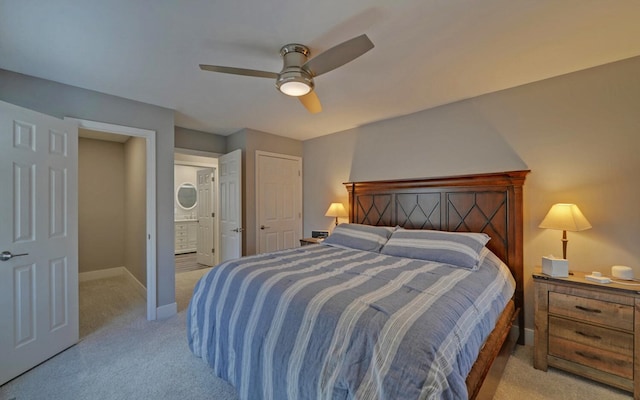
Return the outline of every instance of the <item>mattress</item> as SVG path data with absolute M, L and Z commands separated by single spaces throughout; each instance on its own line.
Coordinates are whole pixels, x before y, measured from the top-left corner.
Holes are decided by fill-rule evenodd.
M 217 375 L 237 388 L 240 399 L 467 399 L 465 380 L 485 340 L 514 291 L 515 283 L 506 265 L 485 247 L 480 250 L 478 268 L 468 269 L 449 264 L 327 245 L 309 245 L 303 247 L 227 261 L 214 268 L 197 283 L 188 311 L 187 320 L 188 343 L 192 352 L 207 362 Z

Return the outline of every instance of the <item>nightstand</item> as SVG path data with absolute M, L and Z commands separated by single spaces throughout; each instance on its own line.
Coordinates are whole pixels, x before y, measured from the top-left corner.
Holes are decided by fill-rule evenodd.
M 311 244 L 316 244 L 320 243 L 325 239 L 323 238 L 303 238 L 301 239 L 300 240 L 300 245 L 303 246 Z
M 587 281 L 584 277 L 586 273 L 576 272 L 567 278 L 554 278 L 537 272 L 533 273 L 535 321 L 534 334 L 534 368 L 545 371 L 550 366 L 577 374 L 633 393 L 636 400 L 640 400 L 640 305 L 640 286 L 627 285 L 616 283 L 603 284 Z

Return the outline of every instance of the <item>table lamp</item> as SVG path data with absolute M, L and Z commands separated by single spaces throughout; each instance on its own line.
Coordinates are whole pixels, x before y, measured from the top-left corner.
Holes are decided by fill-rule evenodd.
M 539 228 L 554 229 L 563 231 L 562 241 L 563 247 L 563 259 L 566 259 L 567 239 L 566 231 L 580 231 L 592 228 L 592 226 L 575 204 L 558 203 L 553 205 L 539 226 Z
M 335 224 L 337 227 L 338 223 L 338 217 L 347 217 L 348 215 L 345 208 L 342 203 L 331 203 L 331 204 L 326 213 L 325 212 L 325 216 L 331 217 L 335 217 Z

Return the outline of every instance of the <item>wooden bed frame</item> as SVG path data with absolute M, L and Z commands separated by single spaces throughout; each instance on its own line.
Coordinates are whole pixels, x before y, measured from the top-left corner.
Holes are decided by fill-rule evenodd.
M 492 238 L 486 246 L 505 262 L 510 269 L 516 281 L 516 289 L 513 300 L 507 305 L 494 330 L 485 343 L 466 381 L 470 399 L 492 399 L 507 361 L 516 343 L 524 344 L 523 238 L 522 193 L 525 177 L 529 170 L 437 178 L 385 181 L 357 182 L 344 183 L 349 193 L 349 222 L 380 226 L 400 226 L 410 229 L 427 229 L 464 232 L 484 232 Z M 511 334 L 513 323 L 518 318 L 518 335 Z

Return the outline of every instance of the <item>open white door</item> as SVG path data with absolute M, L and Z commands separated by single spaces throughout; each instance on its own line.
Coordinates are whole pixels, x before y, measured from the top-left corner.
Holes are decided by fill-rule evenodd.
M 220 263 L 230 259 L 239 258 L 242 254 L 242 234 L 243 230 L 242 223 L 242 187 L 241 183 L 242 173 L 242 154 L 240 149 L 239 149 L 218 158 L 219 176 L 220 222 Z
M 214 201 L 215 199 L 214 168 L 205 168 L 197 171 L 197 190 L 198 194 L 197 213 L 198 226 L 197 235 L 197 251 L 196 262 L 208 266 L 213 266 L 215 262 L 214 251 L 214 246 L 215 206 Z
M 0 101 L 0 209 L 0 321 L 0 385 L 8 381 L 76 343 L 79 338 L 77 231 L 77 160 L 78 132 L 75 124 L 6 103 Z
M 302 161 L 300 157 L 256 151 L 256 179 L 257 183 L 256 206 L 258 225 L 257 237 L 259 254 L 290 248 L 298 247 L 302 229 L 302 179 L 301 175 Z

